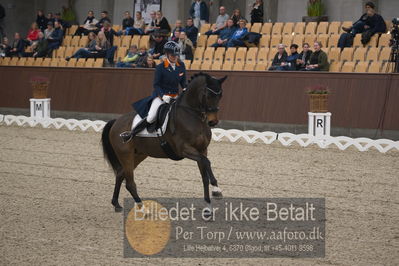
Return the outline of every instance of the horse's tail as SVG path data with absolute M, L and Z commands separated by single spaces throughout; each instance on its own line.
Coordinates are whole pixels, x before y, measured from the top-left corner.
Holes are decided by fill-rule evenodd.
M 116 120 L 117 119 L 113 119 L 108 122 L 107 123 L 104 127 L 102 134 L 102 140 L 101 138 L 102 144 L 104 157 L 109 163 L 112 167 L 115 173 L 122 167 L 111 144 L 109 136 L 110 131 L 112 127 Z

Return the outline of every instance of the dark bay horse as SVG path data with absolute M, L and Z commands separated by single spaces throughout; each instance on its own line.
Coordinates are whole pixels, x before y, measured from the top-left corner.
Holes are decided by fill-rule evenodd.
M 210 162 L 207 157 L 207 148 L 211 140 L 211 131 L 210 126 L 215 126 L 218 122 L 217 113 L 219 109 L 218 105 L 222 95 L 222 84 L 227 77 L 221 79 L 217 79 L 204 73 L 200 73 L 193 76 L 186 89 L 177 99 L 173 106 L 169 120 L 166 132 L 162 138 L 168 142 L 175 153 L 178 157 L 191 159 L 197 162 L 201 174 L 203 185 L 205 202 L 210 206 L 209 183 L 213 186 L 212 196 L 216 197 L 221 197 L 222 195 L 212 171 Z M 161 147 L 159 138 L 140 137 L 136 136 L 129 143 L 123 143 L 121 138 L 120 133 L 131 129 L 131 125 L 136 113 L 132 111 L 115 120 L 109 121 L 105 126 L 102 133 L 102 143 L 104 155 L 114 170 L 116 177 L 116 181 L 112 201 L 114 207 L 116 212 L 123 210 L 118 201 L 121 184 L 125 180 L 126 188 L 131 194 L 137 204 L 141 204 L 141 200 L 137 192 L 136 185 L 134 181 L 134 169 L 145 159 L 149 156 L 157 158 L 169 158 Z

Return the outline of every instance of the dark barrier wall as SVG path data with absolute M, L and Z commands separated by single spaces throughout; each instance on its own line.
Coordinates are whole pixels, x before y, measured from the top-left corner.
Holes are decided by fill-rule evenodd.
M 306 94 L 306 86 L 320 84 L 328 85 L 332 92 L 329 102 L 329 110 L 333 113 L 332 126 L 337 127 L 399 130 L 399 74 L 310 73 L 296 72 L 238 72 L 210 71 L 212 75 L 219 77 L 228 75 L 228 79 L 224 85 L 224 92 L 221 106 L 220 119 L 226 120 L 247 121 L 270 123 L 307 124 L 308 98 Z M 73 68 L 7 67 L 1 66 L 0 71 L 0 107 L 28 108 L 31 94 L 30 78 L 34 76 L 45 76 L 50 78 L 49 96 L 52 100 L 51 104 L 53 110 L 75 111 L 105 113 L 123 113 L 131 110 L 130 103 L 150 94 L 152 89 L 153 70 L 141 69 L 104 69 Z

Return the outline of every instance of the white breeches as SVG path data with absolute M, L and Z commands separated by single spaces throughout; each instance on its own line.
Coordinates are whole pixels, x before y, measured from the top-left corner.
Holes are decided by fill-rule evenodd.
M 148 113 L 147 120 L 148 123 L 152 123 L 155 122 L 158 108 L 160 108 L 158 107 L 164 103 L 159 97 L 157 97 L 152 101 L 151 106 Z

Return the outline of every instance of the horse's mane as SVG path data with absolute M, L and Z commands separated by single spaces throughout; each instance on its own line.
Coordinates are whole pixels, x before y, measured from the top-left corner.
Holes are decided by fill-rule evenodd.
M 197 78 L 202 76 L 206 78 L 206 80 L 208 80 L 212 78 L 209 74 L 203 72 L 199 72 L 199 73 L 194 74 L 191 78 L 188 83 L 190 84 L 193 81 Z

